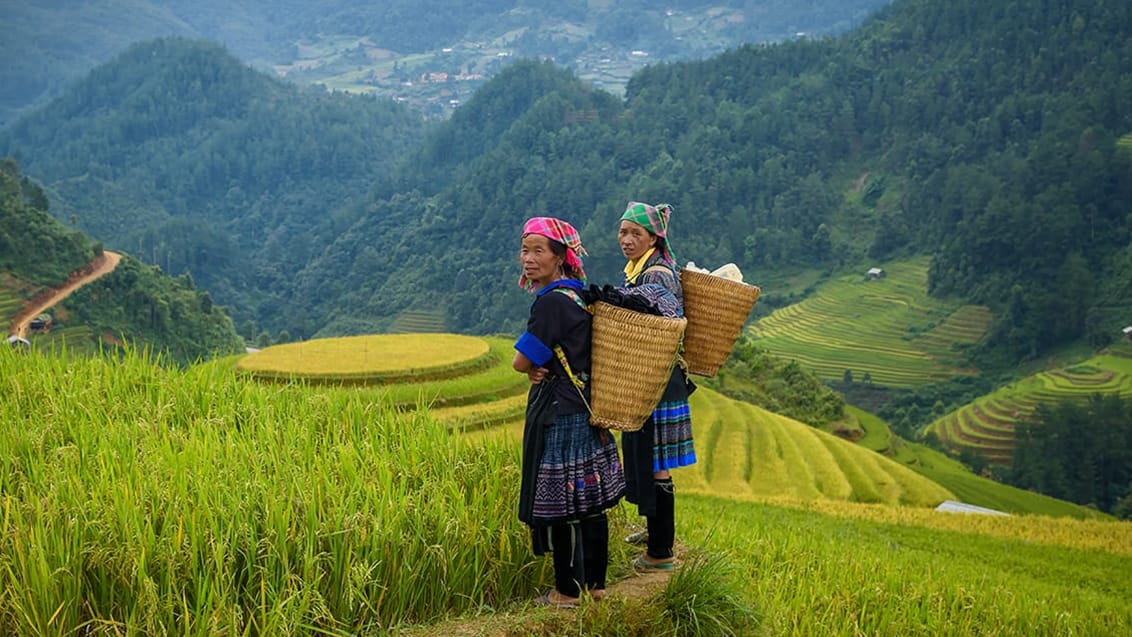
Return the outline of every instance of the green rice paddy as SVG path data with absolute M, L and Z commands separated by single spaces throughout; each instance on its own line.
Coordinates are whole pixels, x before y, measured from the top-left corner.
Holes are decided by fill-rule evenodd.
M 750 329 L 760 345 L 779 357 L 794 359 L 826 380 L 841 381 L 849 370 L 858 382 L 867 374 L 873 383 L 896 387 L 909 387 L 977 372 L 963 362 L 962 350 L 975 344 L 985 335 L 993 317 L 987 308 L 943 301 L 929 297 L 926 292 L 929 259 L 922 258 L 884 264 L 885 277 L 871 281 L 863 273 L 843 276 L 821 285 L 815 294 L 799 303 L 782 308 L 761 319 Z
M 488 368 L 497 362 L 487 342 L 480 338 L 450 334 L 389 334 L 319 339 L 270 347 L 243 358 L 237 365 L 237 369 L 260 379 L 269 380 L 303 379 L 312 382 L 383 384 L 458 377 L 470 371 Z
M 521 391 L 501 398 L 484 391 L 498 381 L 484 370 L 442 381 L 401 382 L 467 392 L 450 398 L 460 406 L 404 411 L 391 400 L 395 386 L 327 386 L 305 382 L 262 383 L 234 370 L 235 360 L 221 360 L 184 369 L 154 364 L 135 353 L 73 360 L 0 351 L 0 445 L 0 492 L 5 532 L 0 535 L 0 632 L 7 634 L 382 634 L 437 625 L 436 634 L 474 634 L 456 628 L 519 622 L 488 634 L 590 634 L 580 626 L 630 626 L 636 613 L 661 614 L 666 607 L 651 597 L 634 603 L 615 592 L 608 601 L 559 616 L 542 614 L 525 602 L 551 586 L 548 560 L 531 555 L 528 530 L 515 518 L 519 466 L 512 410 L 524 403 Z M 763 621 L 759 634 L 1033 634 L 1070 635 L 1121 634 L 1132 629 L 1132 528 L 1127 523 L 1023 515 L 998 517 L 938 513 L 929 507 L 954 492 L 871 450 L 702 388 L 692 397 L 700 463 L 674 472 L 679 490 L 677 534 L 685 560 L 701 550 L 731 566 L 715 575 L 739 579 L 744 598 Z M 610 583 L 632 591 L 631 547 L 611 544 Z M 626 503 L 611 512 L 611 535 L 621 537 L 636 510 Z M 510 339 L 484 338 L 498 368 L 526 382 L 500 355 Z
M 22 300 L 18 294 L 12 290 L 0 287 L 0 318 L 6 326 L 10 325 L 11 321 L 22 308 Z
M 944 444 L 956 451 L 971 450 L 996 463 L 1005 464 L 1011 460 L 1014 442 L 1014 429 L 1018 423 L 1031 419 L 1039 405 L 1078 399 L 1083 400 L 1095 394 L 1118 394 L 1124 397 L 1132 396 L 1132 358 L 1109 355 L 1100 355 L 1078 364 L 1035 374 L 1001 388 L 942 417 L 929 425 L 927 430 L 936 433 Z

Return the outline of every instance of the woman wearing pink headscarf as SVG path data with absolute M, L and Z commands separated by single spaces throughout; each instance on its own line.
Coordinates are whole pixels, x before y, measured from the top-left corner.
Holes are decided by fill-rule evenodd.
M 647 532 L 632 534 L 627 541 L 647 544 L 646 551 L 633 561 L 634 569 L 640 571 L 663 571 L 674 569 L 675 512 L 674 507 L 674 486 L 669 470 L 696 463 L 689 400 L 689 386 L 686 371 L 677 364 L 661 399 L 652 414 L 640 430 L 622 435 L 627 487 L 626 499 L 637 505 L 639 514 L 646 518 Z M 665 204 L 652 205 L 631 200 L 620 220 L 618 241 L 626 260 L 624 285 L 630 288 L 650 285 L 661 286 L 670 292 L 678 306 L 679 314 L 683 315 L 683 294 L 673 253 L 667 236 L 671 207 Z
M 586 280 L 580 257 L 586 255 L 577 232 L 569 223 L 550 217 L 534 217 L 524 224 L 519 258 L 523 269 L 519 284 L 534 295 L 526 330 L 515 343 L 514 370 L 528 375 L 531 381 L 523 443 L 519 518 L 531 528 L 534 554 L 552 553 L 556 587 L 537 599 L 537 603 L 559 606 L 575 606 L 583 590 L 598 598 L 604 594 L 608 557 L 608 522 L 605 511 L 617 504 L 625 491 L 625 480 L 614 438 L 607 431 L 590 426 L 588 379 L 591 367 L 591 317 L 578 293 Z

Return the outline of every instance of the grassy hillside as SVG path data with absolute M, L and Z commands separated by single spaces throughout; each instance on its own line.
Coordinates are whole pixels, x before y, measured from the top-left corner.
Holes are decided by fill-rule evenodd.
M 96 358 L 74 361 L 0 351 L 0 419 L 9 424 L 1 433 L 0 486 L 7 532 L 0 536 L 0 631 L 9 634 L 74 633 L 96 627 L 144 634 L 379 634 L 462 615 L 516 623 L 512 633 L 590 634 L 619 625 L 627 635 L 675 631 L 676 624 L 645 624 L 634 618 L 673 622 L 698 608 L 710 582 L 733 581 L 751 611 L 748 634 L 986 634 L 989 626 L 1027 634 L 1120 634 L 1132 629 L 1132 524 L 1027 516 L 990 517 L 944 514 L 920 507 L 873 505 L 823 499 L 787 505 L 681 492 L 678 518 L 682 566 L 659 594 L 609 600 L 562 616 L 531 611 L 525 602 L 550 585 L 546 561 L 530 556 L 527 533 L 514 516 L 519 458 L 514 446 L 457 435 L 423 413 L 399 413 L 372 388 L 335 389 L 258 383 L 233 372 L 233 358 L 186 369 L 162 367 L 128 353 L 122 360 Z M 614 583 L 628 577 L 629 546 L 615 541 L 611 558 Z M 613 514 L 613 537 L 624 533 L 633 512 L 625 505 Z
M 978 372 L 965 362 L 963 350 L 976 344 L 988 330 L 992 317 L 987 308 L 932 298 L 927 293 L 929 258 L 879 263 L 886 275 L 873 281 L 863 272 L 844 275 L 819 285 L 813 295 L 798 303 L 779 309 L 758 321 L 751 330 L 761 346 L 778 356 L 797 360 L 826 380 L 841 381 L 849 370 L 856 382 L 862 382 L 867 374 L 872 383 L 898 387 L 906 387 Z
M 680 471 L 676 480 L 681 489 L 738 498 L 809 500 L 820 499 L 930 507 L 952 497 L 947 490 L 920 475 L 869 450 L 827 433 L 748 404 L 735 401 L 703 388 L 693 396 L 692 405 L 696 430 L 698 463 L 686 471 Z
M 970 450 L 993 462 L 1007 463 L 1011 460 L 1014 443 L 1014 428 L 1018 423 L 1032 418 L 1038 405 L 1056 403 L 1069 400 L 1084 400 L 1097 393 L 1107 394 L 1114 393 L 1125 397 L 1132 396 L 1132 356 L 1105 355 L 1097 356 L 1073 365 L 1042 372 L 1023 378 L 944 416 L 930 424 L 927 430 L 936 434 L 942 443 L 955 451 Z
M 865 437 L 859 445 L 793 420 L 701 387 L 692 399 L 699 463 L 677 475 L 677 483 L 688 492 L 715 494 L 743 500 L 802 501 L 816 499 L 931 507 L 948 498 L 1010 512 L 1093 518 L 1098 514 L 1082 507 L 999 484 L 971 474 L 963 465 L 923 446 L 905 443 L 894 437 L 883 422 L 869 414 L 850 408 L 850 417 L 838 426 L 862 429 Z M 463 372 L 441 380 L 405 379 L 366 389 L 375 400 L 389 400 L 401 410 L 430 405 L 432 416 L 451 430 L 464 431 L 471 441 L 506 439 L 513 443 L 521 438 L 527 388 L 525 377 L 510 370 L 511 339 L 507 337 L 482 337 L 490 349 L 493 363 L 485 368 L 464 367 Z M 388 336 L 371 336 L 371 347 L 377 350 Z M 434 335 L 410 335 L 425 344 Z M 236 367 L 242 368 L 254 357 L 245 357 Z M 387 368 L 393 363 L 384 360 L 373 364 Z M 406 372 L 417 363 L 403 362 Z M 353 389 L 330 389 L 348 394 Z

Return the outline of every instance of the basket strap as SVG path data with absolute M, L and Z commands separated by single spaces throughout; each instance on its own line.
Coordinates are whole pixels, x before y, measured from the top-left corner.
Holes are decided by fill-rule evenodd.
M 593 313 L 577 291 L 569 288 L 560 287 L 553 290 L 563 294 L 570 298 L 580 307 L 588 312 Z
M 555 345 L 553 349 L 560 363 L 563 367 L 571 383 L 577 390 L 588 411 L 592 416 L 592 410 L 588 402 L 585 398 L 583 391 L 585 385 L 585 381 L 574 374 L 565 355 L 564 351 L 560 345 Z

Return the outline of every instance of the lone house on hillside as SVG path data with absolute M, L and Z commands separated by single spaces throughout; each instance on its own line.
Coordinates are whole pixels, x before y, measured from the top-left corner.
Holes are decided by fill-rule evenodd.
M 1132 341 L 1132 326 L 1128 326 L 1123 328 L 1122 332 L 1126 340 Z
M 885 277 L 886 273 L 884 269 L 876 267 L 870 268 L 867 272 L 867 276 L 869 280 L 877 280 Z
M 48 314 L 44 313 L 34 318 L 29 322 L 28 326 L 31 331 L 37 333 L 49 331 L 52 323 L 52 317 Z

